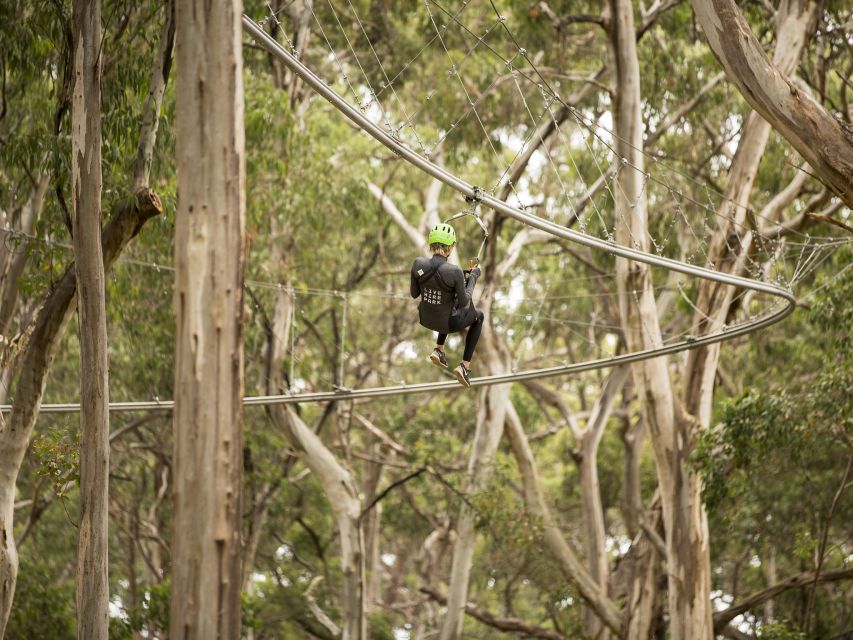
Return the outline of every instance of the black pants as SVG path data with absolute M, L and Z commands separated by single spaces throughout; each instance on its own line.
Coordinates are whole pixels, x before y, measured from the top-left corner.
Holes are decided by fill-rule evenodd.
M 464 352 L 462 359 L 463 361 L 470 362 L 481 333 L 484 322 L 484 315 L 482 311 L 478 311 L 471 306 L 460 313 L 455 313 L 450 317 L 449 326 L 450 333 L 455 333 L 462 330 L 466 327 L 470 327 L 466 336 Z M 448 334 L 439 333 L 436 342 L 439 345 L 444 345 Z

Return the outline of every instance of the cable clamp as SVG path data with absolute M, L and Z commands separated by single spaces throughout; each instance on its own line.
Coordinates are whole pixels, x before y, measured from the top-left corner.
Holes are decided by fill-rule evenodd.
M 473 195 L 469 196 L 468 194 L 464 196 L 465 201 L 469 203 L 480 203 L 485 193 L 483 189 L 477 186 L 473 186 Z

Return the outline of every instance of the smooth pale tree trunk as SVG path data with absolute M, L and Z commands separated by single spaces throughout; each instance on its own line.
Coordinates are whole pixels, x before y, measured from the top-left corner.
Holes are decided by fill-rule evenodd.
M 74 76 L 71 108 L 72 168 L 72 225 L 76 273 L 80 348 L 81 401 L 80 422 L 80 509 L 76 596 L 77 610 L 77 635 L 80 640 L 107 639 L 109 618 L 108 549 L 109 404 L 107 338 L 105 300 L 105 276 L 100 238 L 101 224 L 101 127 L 100 104 L 101 46 L 101 0 L 74 0 L 73 7 Z
M 666 551 L 662 540 L 657 544 L 649 537 L 653 535 L 658 536 L 661 515 L 659 507 L 652 510 L 651 522 L 644 522 L 644 530 L 634 536 L 629 554 L 631 565 L 627 581 L 627 593 L 625 599 L 624 613 L 627 624 L 625 636 L 626 640 L 647 640 L 652 637 L 658 609 L 660 608 L 659 583 L 663 568 L 661 560 Z M 623 558 L 623 563 L 629 560 Z
M 26 329 L 22 333 L 18 353 L 8 365 L 17 377 L 11 412 L 5 420 L 0 419 L 0 638 L 4 633 L 12 604 L 18 568 L 16 541 L 14 537 L 13 524 L 16 480 L 37 419 L 46 380 L 58 347 L 76 303 L 76 270 L 73 263 L 48 293 Z M 114 214 L 100 236 L 104 268 L 107 272 L 127 245 L 139 232 L 147 221 L 163 212 L 162 204 L 156 193 L 149 188 L 146 180 L 141 188 L 135 190 L 135 201 L 123 205 Z M 149 141 L 152 146 L 156 137 L 156 126 L 141 126 L 139 139 Z M 171 57 L 166 57 L 160 66 L 155 66 L 151 73 L 167 78 Z M 154 100 L 146 102 L 145 109 L 160 113 L 161 102 Z M 145 119 L 149 122 L 156 122 L 156 118 Z
M 692 448 L 691 422 L 683 411 L 677 410 L 666 358 L 654 358 L 633 365 L 635 384 L 642 402 L 655 453 L 666 535 L 668 578 L 668 596 L 671 640 L 702 639 L 710 640 L 713 636 L 711 620 L 709 537 L 706 518 L 700 498 L 701 484 L 689 466 L 688 457 Z M 616 242 L 648 251 L 649 246 L 646 198 L 644 192 L 643 124 L 640 107 L 640 75 L 635 43 L 632 4 L 627 0 L 610 0 L 613 19 L 611 30 L 612 52 L 616 62 L 615 120 L 618 156 L 628 161 L 619 174 L 615 200 Z M 619 258 L 617 262 L 617 287 L 624 334 L 630 350 L 654 348 L 663 345 L 650 267 Z
M 853 133 L 806 92 L 796 86 L 788 77 L 790 73 L 769 58 L 733 0 L 691 0 L 691 5 L 712 50 L 731 81 L 751 106 L 801 154 L 821 180 L 850 207 L 853 207 Z M 808 0 L 784 0 L 780 5 L 779 12 L 809 16 L 813 3 Z
M 363 534 L 365 554 L 365 603 L 368 611 L 374 610 L 380 602 L 381 567 L 380 546 L 380 536 L 382 517 L 382 501 L 374 505 L 362 519 L 363 523 Z M 382 462 L 365 461 L 364 468 L 364 477 L 362 483 L 362 494 L 366 505 L 371 504 L 377 495 L 384 468 Z M 380 443 L 374 443 L 371 448 L 371 455 L 377 460 L 382 460 L 384 448 Z M 390 461 L 394 461 L 394 453 L 392 449 L 386 456 Z
M 28 253 L 21 247 L 7 246 L 7 242 L 0 245 L 0 335 L 7 336 L 14 330 L 9 326 L 15 312 L 19 287 L 18 283 L 25 266 Z M 32 235 L 35 222 L 41 211 L 50 180 L 48 174 L 44 174 L 37 179 L 31 195 L 23 207 L 20 215 L 19 228 L 22 234 Z M 7 390 L 4 386 L 0 391 L 0 397 L 4 404 Z M 10 220 L 4 220 L 4 226 L 13 227 Z
M 517 463 L 523 484 L 523 494 L 526 511 L 541 521 L 546 548 L 556 562 L 559 569 L 565 578 L 576 586 L 589 606 L 610 630 L 621 636 L 623 623 L 618 608 L 609 598 L 606 590 L 602 588 L 586 569 L 568 544 L 545 501 L 542 491 L 536 462 L 528 440 L 514 406 L 509 402 L 506 411 L 505 434 Z
M 597 462 L 598 448 L 616 397 L 626 381 L 629 371 L 628 367 L 617 367 L 608 376 L 583 428 L 560 394 L 531 381 L 525 385 L 540 400 L 557 408 L 564 421 L 568 424 L 575 439 L 575 445 L 572 456 L 578 470 L 583 518 L 587 579 L 596 585 L 601 594 L 608 594 L 610 573 L 606 547 L 606 528 L 602 504 Z M 527 511 L 541 518 L 551 527 L 550 532 L 559 535 L 558 529 L 554 527 L 553 519 L 544 504 L 535 463 L 526 438 L 514 409 L 511 405 L 507 411 L 506 434 L 515 455 L 524 484 Z M 585 632 L 587 636 L 603 640 L 609 636 L 600 613 L 592 604 L 588 603 L 585 619 Z M 549 548 L 558 561 L 566 546 L 562 541 L 559 546 L 549 543 Z M 568 578 L 573 582 L 583 583 L 584 578 L 575 576 L 572 568 Z
M 240 0 L 184 1 L 176 5 L 176 120 L 178 200 L 175 229 L 175 260 L 176 356 L 174 420 L 172 574 L 170 637 L 186 639 L 240 638 L 241 584 L 241 516 L 243 359 L 243 295 L 245 236 L 245 167 L 241 35 L 242 6 Z
M 476 428 L 472 450 L 466 474 L 465 496 L 471 500 L 487 487 L 492 475 L 494 459 L 503 429 L 509 397 L 510 384 L 487 386 L 481 394 L 476 420 Z M 462 502 L 456 526 L 457 538 L 453 551 L 450 583 L 447 596 L 447 613 L 442 625 L 440 640 L 455 640 L 461 637 L 464 620 L 470 574 L 476 537 L 475 527 L 476 513 L 470 502 Z M 484 335 L 478 349 L 478 358 L 492 375 L 507 371 L 490 338 Z
M 729 173 L 728 182 L 717 218 L 717 227 L 709 245 L 708 258 L 716 270 L 737 273 L 743 270 L 753 236 L 752 232 L 745 232 L 751 194 L 771 129 L 770 124 L 752 111 L 747 117 Z M 777 30 L 773 62 L 782 74 L 790 74 L 796 69 L 804 49 L 816 26 L 818 3 L 809 1 L 785 0 L 780 5 L 776 14 Z M 687 411 L 696 416 L 703 427 L 710 425 L 714 386 L 720 351 L 720 343 L 689 351 L 687 363 L 684 396 Z M 718 331 L 726 321 L 736 288 L 708 281 L 702 281 L 697 299 L 698 312 L 694 314 L 692 334 L 699 335 Z M 740 242 L 730 248 L 730 237 L 735 234 L 740 237 Z M 740 252 L 732 256 L 732 249 Z
M 343 587 L 341 602 L 341 640 L 364 640 L 368 639 L 365 596 L 365 565 L 363 538 L 359 520 L 361 505 L 356 485 L 349 471 L 344 468 L 320 439 L 296 414 L 288 405 L 275 405 L 269 408 L 276 424 L 282 428 L 289 442 L 317 479 L 329 501 L 339 533 Z
M 160 109 L 171 69 L 175 32 L 175 0 L 168 0 L 165 9 L 166 14 L 155 60 L 150 77 L 148 90 L 142 112 L 143 123 L 142 131 L 137 144 L 137 152 L 134 164 L 134 175 L 133 192 L 148 187 L 150 173 L 160 116 Z
M 272 405 L 267 407 L 268 414 L 275 425 L 282 431 L 299 458 L 306 464 L 319 483 L 330 504 L 339 534 L 340 550 L 343 585 L 340 603 L 341 611 L 341 640 L 367 640 L 367 632 L 364 542 L 360 519 L 361 503 L 357 487 L 352 475 L 340 462 L 314 431 L 287 405 Z M 291 299 L 285 290 L 277 290 L 273 323 L 273 331 L 268 344 L 270 362 L 269 393 L 284 393 L 283 372 L 284 349 L 282 341 L 277 336 L 288 336 L 288 323 L 291 316 Z
M 609 565 L 605 545 L 606 531 L 597 462 L 597 454 L 606 424 L 611 414 L 616 397 L 623 387 L 629 371 L 627 367 L 617 367 L 609 375 L 593 408 L 585 429 L 579 436 L 577 461 L 580 479 L 581 500 L 586 532 L 587 562 L 591 576 L 603 593 L 608 593 L 609 577 Z M 588 636 L 603 640 L 608 637 L 601 619 L 591 607 L 586 615 L 586 632 Z

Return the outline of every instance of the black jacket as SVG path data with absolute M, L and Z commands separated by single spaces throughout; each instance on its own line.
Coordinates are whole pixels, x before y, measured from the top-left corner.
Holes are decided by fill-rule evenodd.
M 419 322 L 425 327 L 440 333 L 448 333 L 451 315 L 465 311 L 471 303 L 471 298 L 476 281 L 479 274 L 477 269 L 469 278 L 466 285 L 464 273 L 459 266 L 448 263 L 444 256 L 435 253 L 431 259 L 420 257 L 414 261 L 411 271 L 410 293 L 413 298 L 422 297 L 419 306 Z

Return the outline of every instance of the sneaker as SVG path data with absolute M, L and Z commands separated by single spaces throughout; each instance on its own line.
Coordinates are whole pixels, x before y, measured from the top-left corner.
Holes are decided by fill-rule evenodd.
M 454 370 L 453 372 L 457 379 L 462 385 L 466 387 L 470 387 L 470 369 L 466 368 L 461 362 Z
M 447 368 L 448 366 L 447 361 L 445 355 L 443 351 L 438 349 L 434 349 L 432 353 L 430 354 L 429 359 L 435 365 L 440 367 Z

